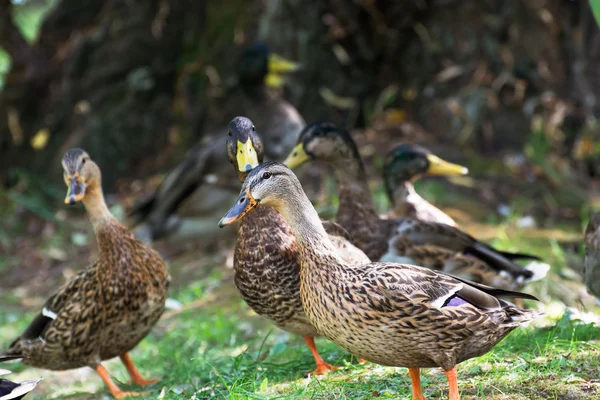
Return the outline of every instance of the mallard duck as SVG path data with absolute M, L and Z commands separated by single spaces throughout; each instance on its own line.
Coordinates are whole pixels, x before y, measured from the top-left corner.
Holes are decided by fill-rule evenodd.
M 589 222 L 585 232 L 585 247 L 584 280 L 587 288 L 590 293 L 597 297 L 600 297 L 600 214 L 596 214 Z
M 95 369 L 116 399 L 140 395 L 139 393 L 123 392 L 112 380 L 101 362 L 119 356 L 134 383 L 143 386 L 157 382 L 143 378 L 130 358 L 129 353 L 150 331 L 163 312 L 170 279 L 165 265 L 159 254 L 135 238 L 130 231 L 113 216 L 105 203 L 101 186 L 101 174 L 99 168 L 83 149 L 70 149 L 63 157 L 64 178 L 68 191 L 65 201 L 68 205 L 83 202 L 97 237 L 99 253 L 97 261 L 74 276 L 48 299 L 27 329 L 12 343 L 7 351 L 0 357 L 22 356 L 25 364 L 40 368 L 54 370 L 66 370 L 87 366 Z
M 321 334 L 348 351 L 365 359 L 383 365 L 409 368 L 414 399 L 424 399 L 419 380 L 419 368 L 439 367 L 444 370 L 449 382 L 451 400 L 459 399 L 456 371 L 456 365 L 463 361 L 486 353 L 513 329 L 538 315 L 537 311 L 521 309 L 499 298 L 504 297 L 538 300 L 530 295 L 488 287 L 415 265 L 376 262 L 350 266 L 338 256 L 322 225 L 318 215 L 293 172 L 280 163 L 266 162 L 250 172 L 235 204 L 220 222 L 221 226 L 230 224 L 264 206 L 271 206 L 281 214 L 292 230 L 300 250 L 300 288 L 302 303 L 309 321 Z
M 24 381 L 20 383 L 13 382 L 9 380 L 0 378 L 0 400 L 17 400 L 21 399 L 28 393 L 35 389 L 37 385 L 42 379 L 42 378 L 31 380 Z M 8 370 L 0 369 L 0 376 L 2 376 L 11 373 Z
M 427 201 L 416 192 L 413 185 L 414 181 L 425 175 L 452 176 L 464 175 L 468 173 L 468 168 L 445 161 L 424 148 L 414 144 L 400 144 L 385 156 L 383 171 L 383 179 L 388 197 L 394 209 L 396 216 L 414 218 L 424 221 L 443 223 L 456 227 L 455 221 L 444 212 Z
M 511 260 L 515 258 L 537 258 L 533 256 L 498 251 L 454 227 L 448 225 L 411 218 L 381 219 L 375 209 L 368 186 L 366 173 L 355 143 L 348 132 L 332 123 L 324 122 L 317 122 L 309 125 L 301 132 L 296 145 L 284 163 L 292 169 L 312 159 L 324 160 L 334 165 L 339 184 L 339 208 L 337 214 L 337 222 L 350 234 L 353 244 L 365 252 L 371 260 L 388 261 L 415 264 L 457 275 L 470 280 L 492 286 L 514 290 L 522 288 L 528 282 L 542 278 L 548 270 L 548 265 L 539 263 L 532 263 L 530 267 L 522 267 Z
M 138 225 L 135 230 L 136 235 L 148 242 L 166 236 L 180 229 L 180 236 L 209 234 L 213 236 L 215 227 L 214 220 L 222 215 L 226 210 L 225 205 L 236 197 L 238 188 L 237 177 L 226 163 L 222 153 L 225 146 L 227 122 L 239 114 L 247 116 L 253 121 L 265 140 L 265 154 L 268 159 L 281 159 L 290 151 L 300 130 L 304 127 L 305 121 L 293 106 L 281 97 L 280 93 L 272 89 L 281 85 L 282 74 L 298 69 L 298 65 L 270 52 L 266 45 L 259 43 L 247 48 L 238 64 L 239 84 L 226 95 L 226 101 L 235 107 L 222 106 L 224 110 L 232 109 L 233 115 L 229 111 L 224 111 L 226 118 L 213 135 L 207 135 L 207 139 L 189 151 L 184 160 L 166 175 L 162 183 L 150 197 L 133 208 L 130 214 L 134 224 Z M 181 226 L 186 220 L 194 222 Z
M 315 359 L 316 368 L 310 375 L 320 375 L 329 372 L 333 367 L 321 358 L 315 346 L 314 339 L 318 334 L 314 327 L 309 323 L 303 310 L 300 295 L 300 256 L 295 238 L 285 220 L 272 207 L 262 207 L 242 221 L 240 225 L 234 255 L 235 284 L 246 303 L 258 314 L 272 321 L 283 330 L 303 336 Z M 262 163 L 264 155 L 262 142 L 251 120 L 238 116 L 229 123 L 229 136 L 227 142 L 227 155 L 242 183 L 251 169 Z M 370 262 L 365 254 L 348 242 L 343 228 L 327 222 L 329 235 L 338 253 L 349 264 Z

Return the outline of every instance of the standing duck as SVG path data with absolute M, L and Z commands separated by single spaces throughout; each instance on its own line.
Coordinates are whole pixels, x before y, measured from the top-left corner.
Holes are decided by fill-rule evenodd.
M 245 302 L 258 314 L 272 321 L 280 328 L 288 332 L 303 336 L 315 359 L 316 369 L 309 374 L 322 375 L 334 368 L 323 360 L 315 347 L 314 338 L 318 333 L 308 320 L 302 307 L 300 296 L 300 254 L 294 235 L 281 215 L 270 207 L 262 207 L 241 221 L 234 254 L 235 284 Z M 248 173 L 263 161 L 263 145 L 251 120 L 238 116 L 229 123 L 229 136 L 227 140 L 227 156 L 243 184 Z M 334 243 L 336 250 L 348 264 L 364 263 L 370 261 L 362 251 L 353 246 L 344 236 L 343 229 L 337 225 L 337 232 L 330 232 L 329 236 Z M 335 224 L 327 224 L 332 228 L 328 231 L 336 230 Z
M 214 234 L 214 220 L 222 215 L 226 210 L 225 206 L 237 196 L 238 189 L 237 176 L 226 163 L 223 153 L 226 137 L 227 122 L 220 124 L 215 134 L 207 135 L 207 139 L 190 150 L 183 161 L 168 173 L 161 184 L 151 196 L 134 207 L 130 214 L 134 223 L 136 235 L 147 242 L 178 232 L 180 236 Z M 226 103 L 221 108 L 225 117 L 224 121 L 228 121 L 240 114 L 247 116 L 254 122 L 265 140 L 265 156 L 271 159 L 281 159 L 290 151 L 305 122 L 294 106 L 287 102 L 275 88 L 281 85 L 283 74 L 296 70 L 298 65 L 270 52 L 266 44 L 258 43 L 247 48 L 237 66 L 238 83 L 225 95 Z
M 585 247 L 584 280 L 587 288 L 590 293 L 597 297 L 600 297 L 600 214 L 596 214 L 589 222 L 585 232 Z
M 425 175 L 436 176 L 453 176 L 464 175 L 468 173 L 468 168 L 459 165 L 450 163 L 438 157 L 423 147 L 412 144 L 401 144 L 394 148 L 385 158 L 383 170 L 383 179 L 388 197 L 394 208 L 395 215 L 399 217 L 409 217 L 429 222 L 444 223 L 451 226 L 457 226 L 452 218 L 419 195 L 415 190 L 413 184 L 416 180 Z
M 537 311 L 521 309 L 499 298 L 504 297 L 536 299 L 530 295 L 488 287 L 414 265 L 376 262 L 350 266 L 338 256 L 322 225 L 318 215 L 293 172 L 280 163 L 268 162 L 252 170 L 246 179 L 236 203 L 222 219 L 220 225 L 231 224 L 256 209 L 271 206 L 283 216 L 296 238 L 301 257 L 300 288 L 302 303 L 309 321 L 323 335 L 346 350 L 367 360 L 383 365 L 409 368 L 412 383 L 413 399 L 425 400 L 420 383 L 420 368 L 441 367 L 449 380 L 449 400 L 459 400 L 456 367 L 458 363 L 487 353 L 512 330 L 537 316 Z
M 296 145 L 284 163 L 292 169 L 307 161 L 315 159 L 323 160 L 334 165 L 339 184 L 339 208 L 337 214 L 337 221 L 350 235 L 352 243 L 364 251 L 371 260 L 388 261 L 415 264 L 457 275 L 482 284 L 513 290 L 521 289 L 526 283 L 543 278 L 550 267 L 546 264 L 532 263 L 530 267 L 522 267 L 511 260 L 518 258 L 537 258 L 532 256 L 502 252 L 478 241 L 469 235 L 450 225 L 409 218 L 381 219 L 375 209 L 369 189 L 365 170 L 356 145 L 348 132 L 332 123 L 324 122 L 317 122 L 309 125 L 301 132 Z
M 101 362 L 119 356 L 135 385 L 146 386 L 158 381 L 143 379 L 128 354 L 150 331 L 163 312 L 170 279 L 165 265 L 159 254 L 135 238 L 132 233 L 113 216 L 105 203 L 102 190 L 100 169 L 83 149 L 70 149 L 63 157 L 64 178 L 68 191 L 65 201 L 68 205 L 83 202 L 93 227 L 98 243 L 99 253 L 97 261 L 74 276 L 48 299 L 30 325 L 10 346 L 0 359 L 21 356 L 25 364 L 40 368 L 54 370 L 66 370 L 87 366 L 93 368 L 103 380 L 114 397 L 118 399 L 142 394 L 122 391 L 111 379 Z

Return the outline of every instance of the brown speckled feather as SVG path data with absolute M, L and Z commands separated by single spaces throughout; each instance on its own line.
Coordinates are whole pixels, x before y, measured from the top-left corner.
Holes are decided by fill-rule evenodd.
M 304 312 L 300 298 L 300 253 L 295 238 L 282 216 L 270 207 L 260 207 L 241 221 L 234 256 L 235 283 L 242 297 L 256 313 L 272 321 L 278 326 L 286 331 L 304 336 L 318 336 L 317 332 L 308 321 Z M 339 255 L 350 264 L 369 262 L 368 258 L 344 237 L 345 231 L 335 223 L 325 223 L 331 231 L 330 237 Z
M 419 265 L 433 269 L 452 273 L 477 282 L 513 290 L 520 289 L 533 278 L 540 279 L 546 272 L 536 275 L 532 271 L 517 264 L 503 254 L 454 227 L 444 223 L 431 222 L 413 218 L 382 219 L 375 210 L 369 189 L 365 170 L 355 143 L 347 132 L 329 123 L 313 123 L 305 128 L 299 137 L 298 143 L 307 155 L 301 162 L 311 159 L 326 161 L 334 165 L 339 185 L 339 205 L 336 220 L 350 234 L 352 243 L 362 250 L 372 260 L 395 262 Z M 294 163 L 294 158 L 299 154 L 296 147 L 286 161 Z
M 519 309 L 499 297 L 518 297 L 535 299 L 533 296 L 487 287 L 414 265 L 376 262 L 350 266 L 338 256 L 314 209 L 294 174 L 282 164 L 269 162 L 254 169 L 247 178 L 238 201 L 240 205 L 249 196 L 260 200 L 260 206 L 246 215 L 245 219 L 269 204 L 282 214 L 296 238 L 301 260 L 300 277 L 300 292 L 303 306 L 309 321 L 322 334 L 351 353 L 380 364 L 413 368 L 440 367 L 447 371 L 462 361 L 486 353 L 510 331 L 540 314 L 536 311 Z
M 94 367 L 104 360 L 118 356 L 132 349 L 148 334 L 163 312 L 168 290 L 169 277 L 161 257 L 153 250 L 148 248 L 140 242 L 117 220 L 105 222 L 96 232 L 100 251 L 98 260 L 72 278 L 47 301 L 44 308 L 24 334 L 13 342 L 7 353 L 23 354 L 25 363 L 40 368 L 60 370 L 89 366 Z M 56 314 L 54 319 L 46 316 Z
M 65 181 L 69 189 L 66 201 L 72 204 L 82 200 L 93 226 L 99 250 L 97 261 L 74 276 L 50 297 L 27 329 L 11 345 L 6 354 L 22 355 L 24 363 L 40 368 L 62 370 L 86 366 L 97 368 L 103 360 L 123 355 L 133 348 L 148 334 L 163 312 L 170 279 L 165 265 L 159 254 L 135 238 L 130 231 L 111 214 L 104 201 L 101 186 L 100 170 L 82 149 L 70 149 L 63 158 Z M 115 395 L 121 392 L 115 385 L 111 389 Z

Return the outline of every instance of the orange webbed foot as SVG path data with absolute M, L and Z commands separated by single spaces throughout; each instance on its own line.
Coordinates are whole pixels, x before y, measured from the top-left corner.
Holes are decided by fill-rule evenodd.
M 155 379 L 147 380 L 143 378 L 139 377 L 140 378 L 133 379 L 132 378 L 131 383 L 136 385 L 144 387 L 145 386 L 149 386 L 159 382 L 161 381 L 159 379 Z
M 319 363 L 314 371 L 307 373 L 306 376 L 310 376 L 325 375 L 329 373 L 331 371 L 339 369 L 339 367 L 330 365 L 329 363 L 323 362 L 324 363 Z
M 147 380 L 142 377 L 140 373 L 135 366 L 130 358 L 128 353 L 124 353 L 124 354 L 120 356 L 121 360 L 125 366 L 129 374 L 131 379 L 131 383 L 135 384 L 139 386 L 149 386 L 160 381 L 156 379 L 152 380 Z

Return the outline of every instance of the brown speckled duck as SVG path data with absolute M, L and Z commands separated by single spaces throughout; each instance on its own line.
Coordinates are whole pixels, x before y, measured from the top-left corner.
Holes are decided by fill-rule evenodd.
M 596 214 L 589 222 L 585 232 L 585 249 L 584 280 L 587 288 L 590 293 L 597 297 L 600 297 L 600 214 Z
M 101 186 L 101 171 L 84 150 L 71 148 L 63 157 L 64 179 L 69 189 L 65 201 L 68 205 L 83 202 L 96 234 L 99 251 L 98 260 L 74 276 L 46 301 L 42 309 L 29 326 L 10 346 L 0 358 L 16 356 L 22 356 L 25 364 L 40 368 L 54 370 L 66 370 L 87 366 L 93 368 L 101 377 L 114 397 L 119 399 L 140 394 L 132 392 L 123 392 L 112 380 L 101 362 L 118 356 L 126 367 L 133 383 L 144 387 L 157 381 L 144 379 L 134 365 L 128 353 L 148 334 L 163 312 L 169 285 L 169 276 L 165 265 L 159 254 L 135 238 L 130 231 L 113 216 L 105 203 Z
M 256 125 L 265 140 L 264 152 L 268 159 L 281 159 L 291 150 L 298 134 L 305 125 L 305 121 L 293 105 L 286 101 L 276 89 L 280 85 L 284 75 L 297 69 L 298 65 L 272 53 L 264 43 L 256 43 L 246 49 L 237 65 L 238 83 L 225 96 L 225 103 L 220 108 L 225 116 L 224 122 L 214 127 L 213 132 L 206 135 L 207 139 L 192 148 L 181 162 L 167 174 L 154 194 L 134 207 L 131 213 L 132 220 L 136 225 L 134 233 L 147 242 L 177 233 L 178 237 L 189 236 L 200 237 L 208 235 L 212 237 L 216 228 L 214 222 L 227 210 L 226 206 L 238 195 L 237 175 L 232 171 L 223 155 L 225 144 L 227 123 L 239 114 L 249 117 Z
M 221 220 L 222 225 L 233 223 L 255 209 L 271 206 L 283 216 L 296 238 L 301 258 L 300 279 L 301 300 L 308 319 L 318 332 L 353 354 L 383 365 L 409 368 L 412 381 L 413 399 L 424 400 L 419 377 L 419 368 L 441 367 L 449 380 L 449 400 L 459 400 L 456 365 L 465 360 L 485 354 L 512 330 L 537 316 L 537 311 L 521 309 L 499 298 L 504 297 L 536 299 L 529 295 L 497 289 L 463 280 L 419 266 L 379 262 L 350 266 L 338 256 L 319 219 L 318 215 L 292 171 L 280 163 L 268 162 L 252 170 L 246 179 L 237 202 Z
M 518 258 L 537 258 L 532 256 L 498 251 L 454 227 L 448 225 L 411 218 L 381 219 L 375 209 L 368 186 L 366 174 L 355 143 L 349 133 L 334 124 L 327 122 L 317 122 L 309 125 L 301 132 L 296 146 L 285 161 L 289 167 L 294 168 L 310 160 L 323 160 L 334 165 L 339 184 L 339 208 L 337 214 L 337 222 L 350 234 L 352 243 L 364 251 L 371 260 L 387 261 L 419 265 L 453 274 L 479 283 L 511 290 L 519 289 L 531 281 L 543 278 L 549 269 L 546 264 L 534 263 L 529 267 L 522 267 L 511 260 Z
M 383 179 L 388 197 L 397 217 L 409 217 L 429 222 L 444 223 L 451 226 L 456 226 L 455 222 L 451 217 L 419 195 L 415 190 L 413 183 L 422 176 L 456 176 L 468 174 L 468 168 L 445 161 L 424 148 L 414 144 L 402 144 L 397 146 L 385 156 L 383 171 Z
M 235 284 L 246 303 L 258 314 L 272 321 L 283 330 L 303 336 L 315 359 L 316 369 L 309 374 L 318 375 L 324 374 L 334 368 L 321 358 L 315 346 L 314 339 L 318 334 L 305 315 L 300 298 L 300 255 L 296 240 L 285 220 L 272 207 L 262 207 L 241 221 L 234 256 Z M 227 141 L 227 151 L 228 157 L 243 184 L 250 170 L 263 162 L 263 144 L 251 121 L 244 117 L 236 117 L 229 125 L 229 137 Z M 370 262 L 364 253 L 349 243 L 342 228 L 332 223 L 326 223 L 329 227 L 329 237 L 335 245 L 336 251 L 349 264 Z

